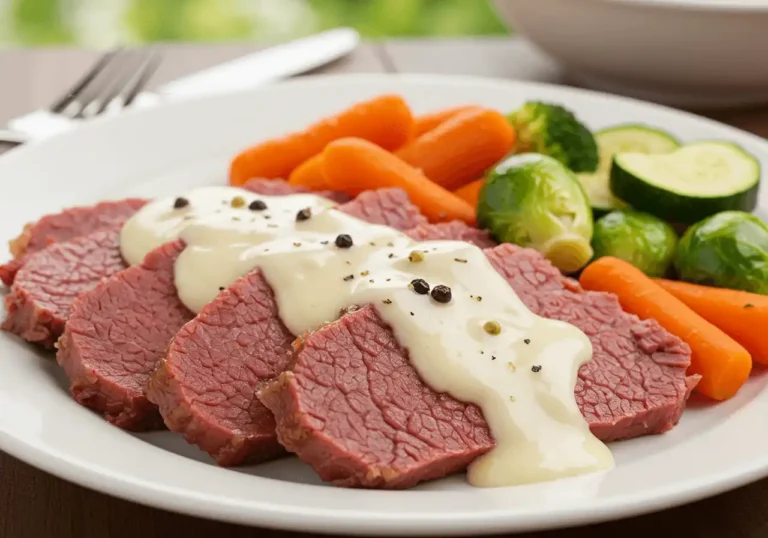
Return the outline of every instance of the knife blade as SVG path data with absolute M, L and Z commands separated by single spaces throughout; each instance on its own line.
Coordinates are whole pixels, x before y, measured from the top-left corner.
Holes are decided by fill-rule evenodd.
M 188 75 L 161 86 L 152 91 L 141 94 L 134 104 L 138 107 L 152 106 L 167 100 L 175 100 L 249 89 L 316 69 L 348 54 L 356 48 L 360 39 L 358 32 L 350 28 L 337 28 L 259 51 Z M 0 141 L 23 143 L 47 138 L 77 126 L 81 120 L 71 120 L 63 116 L 54 114 L 45 108 L 8 121 L 6 132 L 0 129 Z M 107 114 L 120 113 L 116 111 Z
M 254 54 L 239 58 L 179 79 L 160 87 L 156 92 L 162 96 L 182 98 L 248 89 L 259 85 L 316 69 L 352 51 L 359 43 L 359 35 L 355 30 L 348 28 L 339 28 L 284 44 L 275 46 Z

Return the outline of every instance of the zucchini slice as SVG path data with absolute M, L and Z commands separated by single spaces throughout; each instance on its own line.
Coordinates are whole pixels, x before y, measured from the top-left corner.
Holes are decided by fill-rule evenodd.
M 627 205 L 612 194 L 609 185 L 613 156 L 618 153 L 630 152 L 651 154 L 666 153 L 676 150 L 680 144 L 674 137 L 663 131 L 638 124 L 628 124 L 605 129 L 595 133 L 595 138 L 598 145 L 599 157 L 599 165 L 597 171 L 590 173 L 582 173 L 578 176 L 587 194 L 596 218 L 613 210 L 623 208 Z
M 756 206 L 760 175 L 760 164 L 753 156 L 736 144 L 724 142 L 698 142 L 685 145 L 672 153 L 651 155 L 639 153 L 619 153 L 614 156 L 610 179 L 610 189 L 617 196 L 639 210 L 648 212 L 666 220 L 683 223 L 693 223 L 718 212 L 730 210 L 752 211 Z

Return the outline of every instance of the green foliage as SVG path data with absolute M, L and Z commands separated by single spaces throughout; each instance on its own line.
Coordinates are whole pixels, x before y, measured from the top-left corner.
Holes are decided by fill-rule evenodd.
M 10 21 L 15 21 L 10 30 L 12 40 L 22 44 L 31 43 L 45 45 L 49 44 L 70 43 L 74 37 L 73 30 L 66 20 L 61 0 L 7 0 L 9 4 L 6 24 Z M 0 17 L 3 17 L 2 11 Z
M 286 40 L 336 26 L 352 26 L 367 38 L 410 36 L 448 36 L 506 34 L 506 29 L 486 0 L 187 0 L 126 0 L 124 4 L 105 0 L 0 0 L 0 34 L 0 42 L 25 45 L 77 44 L 98 46 L 120 42 L 144 43 L 167 41 Z M 110 11 L 118 10 L 110 16 L 101 16 Z

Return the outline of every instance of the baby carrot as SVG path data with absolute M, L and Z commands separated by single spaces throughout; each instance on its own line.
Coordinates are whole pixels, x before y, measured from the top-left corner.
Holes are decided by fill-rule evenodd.
M 360 139 L 348 138 L 331 142 L 323 152 L 323 167 L 324 173 L 332 189 L 345 191 L 354 197 L 362 191 L 390 187 L 402 188 L 408 195 L 411 201 L 421 209 L 431 222 L 458 220 L 473 224 L 475 220 L 474 208 L 454 194 L 429 180 L 421 171 L 411 166 L 384 149 L 370 142 Z
M 480 190 L 484 183 L 485 179 L 481 178 L 471 182 L 452 192 L 472 206 L 476 208 Z
M 615 293 L 625 310 L 643 319 L 654 319 L 671 333 L 679 337 L 692 348 L 691 364 L 687 372 L 703 376 L 694 390 L 717 400 L 724 400 L 733 396 L 746 381 L 750 374 L 752 362 L 748 351 L 721 330 L 703 318 L 631 264 L 613 257 L 603 257 L 588 265 L 583 271 L 579 281 L 584 289 Z
M 300 165 L 290 174 L 289 183 L 296 186 L 304 186 L 314 191 L 330 189 L 323 173 L 322 164 L 322 153 L 321 153 L 305 161 Z
M 736 290 L 710 287 L 675 281 L 659 279 L 657 283 L 668 292 L 675 296 L 702 317 L 719 328 L 747 349 L 755 362 L 768 365 L 768 336 L 764 333 L 768 326 L 768 296 Z
M 407 103 L 398 95 L 384 95 L 357 104 L 337 115 L 320 120 L 303 131 L 290 134 L 255 145 L 239 153 L 233 160 L 230 166 L 229 182 L 233 185 L 240 185 L 253 177 L 270 178 L 287 178 L 295 168 L 308 159 L 321 152 L 328 143 L 336 139 L 346 137 L 357 137 L 369 140 L 387 149 L 396 149 L 412 138 L 413 130 L 413 118 Z
M 475 108 L 456 115 L 396 151 L 396 155 L 406 162 L 419 169 L 432 181 L 450 190 L 454 190 L 481 176 L 512 149 L 515 138 L 514 130 L 502 114 L 490 109 Z
M 418 137 L 427 132 L 430 131 L 447 120 L 460 113 L 477 108 L 475 105 L 465 105 L 442 109 L 437 111 L 416 116 L 414 119 L 414 135 Z

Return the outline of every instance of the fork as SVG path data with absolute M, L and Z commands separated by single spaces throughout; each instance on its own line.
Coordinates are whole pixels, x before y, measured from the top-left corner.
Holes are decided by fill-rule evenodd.
M 159 65 L 160 57 L 156 51 L 128 51 L 118 48 L 107 52 L 101 56 L 85 74 L 63 95 L 47 108 L 43 113 L 68 120 L 85 120 L 115 110 L 123 109 L 131 105 L 146 86 Z M 27 142 L 22 135 L 11 130 L 0 130 L 0 142 L 15 145 Z

